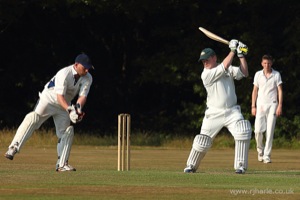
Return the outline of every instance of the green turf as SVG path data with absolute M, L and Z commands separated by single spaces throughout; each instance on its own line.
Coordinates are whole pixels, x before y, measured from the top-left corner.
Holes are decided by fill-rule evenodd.
M 77 168 L 77 172 L 55 172 L 56 150 L 53 146 L 40 148 L 25 146 L 20 154 L 16 155 L 13 161 L 7 160 L 2 156 L 0 163 L 0 199 L 44 199 L 48 200 L 57 199 L 160 199 L 173 200 L 196 199 L 300 199 L 300 162 L 298 150 L 273 150 L 272 163 L 267 165 L 257 161 L 257 156 L 255 150 L 250 150 L 249 159 L 249 168 L 246 174 L 240 175 L 235 174 L 233 169 L 234 149 L 211 149 L 202 162 L 199 171 L 193 174 L 186 174 L 182 172 L 190 149 L 181 149 L 147 148 L 132 147 L 131 154 L 131 171 L 117 171 L 117 147 L 83 146 L 73 146 L 70 163 Z M 1 153 L 7 149 L 1 148 Z

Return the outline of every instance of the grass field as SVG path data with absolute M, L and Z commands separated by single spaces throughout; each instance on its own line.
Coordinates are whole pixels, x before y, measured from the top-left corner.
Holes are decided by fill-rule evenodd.
M 299 150 L 287 150 L 273 149 L 272 164 L 265 164 L 258 162 L 255 150 L 251 149 L 249 156 L 249 168 L 246 174 L 241 175 L 235 174 L 233 168 L 234 150 L 230 148 L 220 149 L 211 149 L 202 162 L 198 173 L 190 174 L 183 173 L 183 169 L 190 150 L 189 148 L 183 149 L 151 147 L 132 147 L 131 156 L 131 171 L 117 171 L 117 147 L 87 146 L 73 145 L 70 164 L 77 168 L 77 172 L 65 172 L 61 173 L 55 172 L 56 152 L 55 146 L 51 145 L 44 147 L 36 147 L 25 145 L 21 153 L 17 154 L 12 162 L 2 157 L 6 150 L 2 145 L 0 149 L 1 156 L 0 161 L 0 199 L 8 200 L 13 199 L 43 199 L 47 200 L 58 199 L 156 199 L 176 200 L 193 199 L 282 199 L 300 199 L 300 155 Z

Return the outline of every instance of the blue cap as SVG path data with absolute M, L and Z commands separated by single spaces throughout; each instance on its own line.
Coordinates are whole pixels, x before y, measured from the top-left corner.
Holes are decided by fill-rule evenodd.
M 88 69 L 92 68 L 94 69 L 93 65 L 92 64 L 90 59 L 86 54 L 82 53 L 83 54 L 80 54 L 76 57 L 75 62 L 75 63 L 79 63 L 83 65 L 84 67 L 84 68 Z

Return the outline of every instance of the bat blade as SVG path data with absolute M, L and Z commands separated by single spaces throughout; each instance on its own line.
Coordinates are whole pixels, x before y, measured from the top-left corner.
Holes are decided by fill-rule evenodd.
M 213 33 L 202 27 L 199 27 L 199 30 L 203 32 L 205 35 L 213 40 L 223 43 L 228 45 L 229 43 L 229 41 Z M 240 50 L 246 54 L 248 53 L 248 48 L 246 47 L 244 48 L 240 48 Z
M 229 41 L 213 33 L 202 27 L 199 27 L 199 30 L 205 34 L 205 35 L 213 40 L 226 44 L 229 44 Z

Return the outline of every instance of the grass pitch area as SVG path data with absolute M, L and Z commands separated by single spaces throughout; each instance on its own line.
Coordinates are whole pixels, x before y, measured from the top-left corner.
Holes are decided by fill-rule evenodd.
M 255 150 L 251 149 L 249 156 L 249 168 L 246 174 L 241 175 L 235 174 L 233 169 L 234 149 L 211 149 L 203 160 L 197 173 L 186 175 L 183 171 L 190 149 L 150 148 L 131 147 L 131 171 L 117 171 L 117 147 L 83 146 L 74 145 L 71 153 L 70 164 L 77 168 L 77 172 L 55 172 L 56 154 L 56 148 L 52 145 L 44 148 L 38 147 L 32 147 L 28 145 L 23 148 L 21 153 L 17 154 L 12 162 L 4 157 L 5 148 L 0 149 L 2 156 L 0 163 L 0 199 L 31 199 L 55 200 L 64 199 L 132 199 L 162 199 L 171 200 L 194 199 L 283 199 L 300 199 L 300 155 L 299 150 L 285 150 L 273 149 L 272 164 L 265 164 L 258 162 Z

